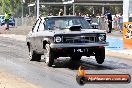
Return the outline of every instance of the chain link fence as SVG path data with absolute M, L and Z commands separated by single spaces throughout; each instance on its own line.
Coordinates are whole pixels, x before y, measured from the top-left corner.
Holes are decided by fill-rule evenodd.
M 22 18 L 15 18 L 15 25 L 17 28 L 18 26 L 33 26 L 36 20 L 36 19 L 35 17 L 24 17 L 22 21 Z M 23 21 L 23 22 L 22 22 Z
M 97 23 L 98 24 L 98 28 L 101 30 L 107 30 L 108 28 L 108 23 L 105 17 L 95 17 L 91 19 L 92 21 L 92 23 Z
M 17 27 L 22 26 L 26 26 L 24 27 L 29 26 L 33 26 L 36 20 L 36 18 L 34 17 L 24 17 L 23 20 L 23 24 L 22 22 L 22 18 L 15 18 L 15 26 Z M 93 18 L 91 19 L 93 23 L 96 23 L 100 26 L 98 26 L 100 30 L 107 30 L 108 28 L 108 24 L 105 18 L 103 17 L 99 17 L 101 18 L 95 17 L 97 18 Z
M 108 30 L 108 23 L 106 19 L 107 18 L 101 17 L 100 17 L 98 22 L 99 26 L 99 29 L 102 30 Z

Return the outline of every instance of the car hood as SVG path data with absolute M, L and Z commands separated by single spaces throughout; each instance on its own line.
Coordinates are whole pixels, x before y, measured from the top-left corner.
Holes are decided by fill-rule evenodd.
M 74 34 L 78 34 L 91 33 L 105 33 L 105 31 L 96 29 L 81 29 L 81 31 L 70 31 L 67 29 L 63 30 L 50 30 L 39 32 L 38 31 L 39 35 L 52 36 L 60 34 L 72 34 L 70 35 Z

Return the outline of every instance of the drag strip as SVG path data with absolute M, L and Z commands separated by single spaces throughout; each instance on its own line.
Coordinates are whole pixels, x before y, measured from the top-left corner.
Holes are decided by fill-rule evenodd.
M 60 58 L 56 60 L 53 67 L 47 67 L 43 59 L 39 62 L 31 61 L 28 59 L 28 50 L 26 44 L 26 42 L 3 37 L 0 37 L 0 68 L 7 70 L 10 73 L 18 76 L 24 79 L 25 80 L 30 82 L 43 88 L 81 88 L 79 87 L 88 88 L 118 88 L 131 88 L 132 84 L 132 83 L 128 84 L 121 84 L 123 85 L 117 84 L 87 84 L 83 86 L 78 85 L 76 81 L 76 77 L 77 71 L 80 65 L 84 66 L 87 73 L 94 74 L 128 74 L 132 75 L 132 60 L 116 58 L 112 57 L 106 57 L 106 58 L 105 62 L 101 65 L 98 65 L 93 57 L 87 58 L 89 57 L 82 57 L 82 59 L 80 62 L 74 61 L 70 61 L 70 59 L 68 58 Z

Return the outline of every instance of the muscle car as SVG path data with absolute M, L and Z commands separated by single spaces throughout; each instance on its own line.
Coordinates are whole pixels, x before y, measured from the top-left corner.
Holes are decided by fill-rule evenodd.
M 54 64 L 54 60 L 60 57 L 71 57 L 71 60 L 80 60 L 82 56 L 88 56 L 86 57 L 94 56 L 98 64 L 102 64 L 104 62 L 105 56 L 105 46 L 109 45 L 108 44 L 108 42 L 106 42 L 106 34 L 104 31 L 97 29 L 93 29 L 90 24 L 84 17 L 78 16 L 48 16 L 46 17 L 40 17 L 36 22 L 32 29 L 32 30 L 27 36 L 26 40 L 29 51 L 29 56 L 32 62 L 33 61 L 40 61 L 41 59 L 41 55 L 45 55 L 44 56 L 45 61 L 48 66 L 52 66 Z

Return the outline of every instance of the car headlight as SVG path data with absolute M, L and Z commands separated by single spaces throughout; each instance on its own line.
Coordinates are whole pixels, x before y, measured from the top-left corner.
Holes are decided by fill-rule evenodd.
M 59 43 L 60 41 L 61 43 L 62 39 L 60 36 L 56 36 L 58 37 L 55 37 L 55 42 Z
M 100 42 L 105 41 L 106 37 L 105 39 L 105 34 L 101 34 L 101 36 L 100 34 L 98 38 Z

